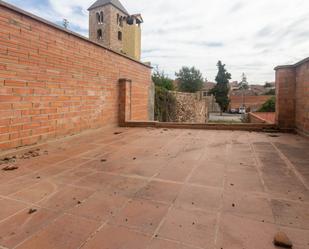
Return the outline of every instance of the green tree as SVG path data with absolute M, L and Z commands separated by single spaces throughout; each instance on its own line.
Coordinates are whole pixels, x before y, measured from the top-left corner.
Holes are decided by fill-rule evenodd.
M 170 90 L 174 90 L 173 80 L 168 77 L 164 72 L 165 71 L 160 71 L 158 67 L 156 67 L 153 72 L 152 76 L 152 80 L 154 83 L 156 87 L 165 88 L 163 89 Z
M 215 86 L 211 91 L 211 93 L 215 95 L 216 101 L 219 105 L 221 109 L 221 113 L 227 111 L 229 104 L 229 96 L 228 98 L 229 90 L 229 81 L 231 78 L 231 74 L 227 72 L 225 68 L 225 64 L 224 63 L 223 65 L 221 61 L 218 61 L 217 65 L 218 69 L 218 73 L 215 80 L 216 80 L 217 84 Z
M 152 79 L 155 85 L 155 105 L 154 112 L 155 120 L 157 120 L 161 122 L 164 122 L 173 121 L 175 116 L 175 110 L 176 100 L 174 96 L 170 91 L 174 90 L 173 80 L 169 78 L 166 74 L 157 67 L 153 70 Z
M 257 111 L 260 112 L 275 112 L 276 110 L 276 99 L 274 96 L 272 97 L 263 104 L 262 107 Z
M 179 90 L 183 92 L 189 92 L 193 93 L 201 90 L 203 86 L 203 77 L 200 71 L 198 70 L 194 67 L 188 68 L 190 67 L 182 67 L 182 68 L 177 74 L 176 72 L 176 76 L 179 81 Z

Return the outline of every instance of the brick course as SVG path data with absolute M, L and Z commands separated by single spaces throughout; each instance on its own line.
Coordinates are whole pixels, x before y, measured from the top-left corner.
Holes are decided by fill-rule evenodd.
M 148 120 L 148 94 L 151 81 L 151 68 L 145 65 L 92 42 L 75 34 L 56 27 L 31 15 L 0 2 L 0 150 L 31 144 L 54 137 L 77 133 L 87 129 L 118 124 L 119 92 L 119 78 L 126 78 L 132 81 L 131 94 L 131 116 L 132 120 Z

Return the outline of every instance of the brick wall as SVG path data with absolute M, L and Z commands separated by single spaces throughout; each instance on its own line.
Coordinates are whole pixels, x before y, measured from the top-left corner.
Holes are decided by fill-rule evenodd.
M 260 108 L 261 108 L 264 103 L 273 96 L 267 95 L 262 95 L 260 96 L 244 96 L 244 98 L 241 96 L 230 96 L 230 109 L 237 109 L 241 107 L 243 103 L 243 99 L 246 107 L 251 109 L 251 111 L 256 111 Z
M 300 132 L 304 134 L 309 135 L 309 58 L 306 59 L 294 65 L 281 66 L 275 67 L 276 73 L 276 88 L 277 101 L 276 106 L 277 110 L 276 117 L 276 122 L 281 128 L 292 129 L 296 128 Z
M 275 116 L 276 116 L 275 112 L 257 112 L 253 113 L 251 112 L 247 115 L 249 115 L 249 122 L 252 123 L 264 123 L 275 124 Z
M 44 20 L 40 19 L 4 3 L 0 1 L 0 150 L 26 145 L 33 144 L 39 141 L 70 134 L 74 134 L 87 129 L 118 124 L 119 92 L 119 78 L 131 79 L 131 116 L 132 120 L 148 120 L 148 95 L 151 78 L 151 68 L 117 53 L 107 49 L 73 33 L 64 30 Z

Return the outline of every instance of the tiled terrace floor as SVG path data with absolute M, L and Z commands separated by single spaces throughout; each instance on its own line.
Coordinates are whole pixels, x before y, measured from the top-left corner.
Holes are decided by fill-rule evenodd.
M 309 141 L 293 134 L 279 134 L 279 137 L 270 137 L 269 134 L 225 131 L 138 129 L 118 129 L 97 131 L 57 141 L 41 147 L 39 157 L 17 160 L 16 164 L 19 168 L 13 171 L 0 171 L 0 248 L 39 249 L 196 249 L 271 249 L 274 234 L 280 230 L 285 231 L 294 244 L 294 249 L 309 249 Z M 31 208 L 38 211 L 29 214 Z M 121 134 L 113 133 L 122 130 Z

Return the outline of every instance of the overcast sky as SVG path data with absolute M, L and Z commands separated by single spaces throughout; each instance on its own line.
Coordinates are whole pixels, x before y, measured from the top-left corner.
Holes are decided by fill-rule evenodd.
M 234 80 L 240 80 L 242 72 L 246 73 L 250 83 L 262 83 L 275 80 L 273 68 L 277 65 L 294 63 L 309 56 L 309 0 L 190 0 L 121 0 L 123 4 L 131 14 L 141 13 L 144 19 L 142 38 L 142 61 L 150 61 L 153 65 L 157 65 L 172 77 L 184 65 L 197 67 L 209 81 L 213 81 L 216 75 L 216 64 L 218 60 L 222 60 L 231 74 Z M 95 0 L 8 0 L 8 2 L 56 23 L 61 24 L 64 17 L 70 21 L 70 29 L 88 37 L 88 14 L 87 9 Z

